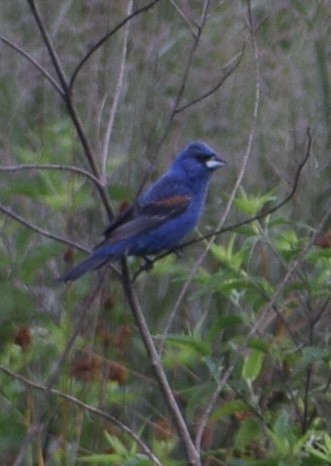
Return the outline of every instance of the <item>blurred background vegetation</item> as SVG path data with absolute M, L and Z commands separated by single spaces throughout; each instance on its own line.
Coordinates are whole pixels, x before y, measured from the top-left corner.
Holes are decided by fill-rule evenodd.
M 291 191 L 295 173 L 307 150 L 307 127 L 313 136 L 310 156 L 292 200 L 271 217 L 220 236 L 190 282 L 186 282 L 205 246 L 204 241 L 184 249 L 182 258 L 169 256 L 155 264 L 153 271 L 139 275 L 135 287 L 152 333 L 160 340 L 173 308 L 178 311 L 165 337 L 164 365 L 192 433 L 224 370 L 234 365 L 215 405 L 202 438 L 203 462 L 209 465 L 314 465 L 331 463 L 329 308 L 330 274 L 328 219 L 321 225 L 321 219 L 330 204 L 331 92 L 331 13 L 329 1 L 257 0 L 251 2 L 256 48 L 251 34 L 247 1 L 160 0 L 145 12 L 134 17 L 91 55 L 74 79 L 71 97 L 91 146 L 114 211 L 134 199 L 144 183 L 162 173 L 179 150 L 192 140 L 202 139 L 221 153 L 228 163 L 213 180 L 200 233 L 211 233 L 221 218 L 247 154 L 249 162 L 225 225 L 232 224 L 257 213 L 261 207 L 280 201 Z M 163 464 L 185 464 L 183 453 L 116 275 L 110 270 L 87 276 L 73 286 L 61 287 L 52 281 L 83 256 L 77 249 L 92 248 L 108 222 L 96 185 L 83 174 L 60 168 L 22 168 L 22 164 L 74 166 L 90 172 L 90 167 L 63 100 L 43 75 L 10 44 L 17 44 L 55 78 L 53 65 L 27 2 L 14 0 L 0 3 L 1 46 L 0 79 L 1 228 L 0 233 L 0 350 L 0 464 L 74 465 L 83 458 L 91 464 L 153 464 L 139 454 L 134 442 L 111 422 L 57 396 L 49 397 L 14 375 L 20 375 L 33 384 L 48 384 L 116 417 L 144 439 Z M 68 80 L 90 48 L 129 14 L 149 2 L 82 0 L 41 1 L 37 5 Z M 271 325 L 259 329 L 250 342 L 245 339 L 263 309 L 269 306 L 278 315 Z M 302 252 L 312 234 L 322 225 L 323 231 L 304 257 Z M 36 418 L 42 427 L 33 437 L 26 437 Z M 289 281 L 283 279 L 296 261 L 301 264 Z M 43 233 L 47 232 L 74 242 L 77 248 Z M 132 259 L 129 266 L 136 271 L 140 262 Z M 207 7 L 205 22 L 201 23 L 202 11 Z

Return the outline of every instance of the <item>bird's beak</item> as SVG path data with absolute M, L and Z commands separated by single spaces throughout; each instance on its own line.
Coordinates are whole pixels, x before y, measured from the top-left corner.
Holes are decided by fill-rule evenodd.
M 221 167 L 225 165 L 226 163 L 225 161 L 215 154 L 215 155 L 210 158 L 206 161 L 206 167 L 209 169 L 216 169 Z

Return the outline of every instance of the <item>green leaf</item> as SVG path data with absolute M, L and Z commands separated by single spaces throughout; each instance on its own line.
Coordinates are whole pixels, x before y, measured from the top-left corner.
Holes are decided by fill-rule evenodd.
M 231 328 L 235 330 L 238 325 L 242 324 L 243 320 L 241 316 L 234 314 L 225 316 L 221 316 L 215 319 L 212 324 L 208 331 L 208 339 L 212 342 L 219 338 L 220 332 L 227 330 L 231 331 Z
M 120 454 L 121 455 L 125 456 L 126 455 L 128 451 L 127 449 L 119 439 L 119 438 L 115 436 L 110 434 L 109 432 L 105 431 L 105 435 L 107 442 L 115 452 Z
M 252 348 L 265 352 L 269 350 L 270 349 L 270 345 L 267 341 L 260 339 L 256 338 L 252 338 L 249 342 L 249 347 Z
M 199 338 L 194 336 L 186 335 L 167 335 L 166 341 L 173 344 L 178 347 L 185 348 L 189 349 L 199 356 L 206 356 L 210 354 L 210 345 L 206 342 L 203 341 Z
M 249 251 L 248 247 L 244 247 L 238 248 L 235 252 L 233 246 L 229 247 L 229 243 L 226 248 L 225 246 L 213 244 L 211 248 L 211 251 L 216 258 L 223 264 L 232 269 L 236 270 L 240 270 L 244 262 L 248 257 Z
M 167 339 L 166 351 L 163 360 L 166 367 L 174 367 L 180 365 L 195 366 L 204 357 L 208 356 L 210 353 L 210 346 L 208 342 L 203 342 L 197 337 L 181 335 L 169 335 Z
M 301 355 L 297 361 L 294 368 L 294 373 L 297 373 L 303 370 L 308 366 L 313 363 L 318 361 L 322 361 L 325 356 L 329 355 L 327 351 L 320 348 L 311 346 L 308 346 L 304 348 L 303 347 Z
M 113 453 L 115 454 L 94 454 L 86 456 L 80 457 L 79 460 L 80 462 L 87 463 L 91 464 L 92 463 L 107 465 L 111 466 L 115 465 L 116 466 L 119 464 L 123 465 L 123 458 L 121 455 L 117 454 Z
M 282 253 L 288 260 L 292 257 L 287 253 L 297 253 L 299 250 L 299 239 L 296 232 L 292 229 L 288 229 L 281 232 L 281 234 L 275 239 L 273 243 L 280 253 Z
M 218 421 L 224 417 L 226 416 L 230 416 L 242 411 L 249 411 L 250 409 L 246 402 L 242 400 L 232 400 L 230 401 L 225 403 L 213 411 L 211 418 L 214 421 Z
M 241 422 L 240 427 L 236 435 L 235 440 L 235 447 L 242 451 L 250 444 L 260 436 L 260 430 L 258 422 L 254 419 L 248 419 Z
M 315 457 L 320 459 L 324 461 L 325 463 L 330 464 L 331 460 L 331 438 L 329 434 L 324 432 L 318 436 L 318 433 L 314 433 L 314 437 L 317 437 L 314 441 L 314 445 L 309 445 L 306 447 L 307 451 L 313 455 Z
M 285 457 L 294 458 L 298 456 L 299 452 L 305 441 L 305 436 L 298 438 L 295 433 L 294 429 L 294 425 L 290 424 L 290 418 L 288 410 L 284 407 L 279 414 L 275 422 L 272 430 L 268 429 L 267 431 L 279 455 Z
M 241 188 L 241 197 L 236 198 L 234 202 L 237 208 L 242 212 L 248 215 L 252 216 L 257 214 L 262 208 L 266 203 L 278 199 L 271 192 L 264 194 L 260 194 L 255 196 L 253 195 L 247 195 L 245 191 Z
M 274 425 L 274 431 L 276 435 L 280 438 L 287 438 L 289 430 L 289 416 L 288 412 L 284 409 L 282 409 Z
M 331 258 L 331 248 L 323 248 L 315 247 L 310 250 L 306 256 L 306 260 L 308 263 L 317 264 L 325 260 L 329 261 Z
M 255 348 L 251 348 L 248 357 L 245 359 L 242 371 L 242 377 L 246 379 L 253 380 L 259 375 L 262 368 L 263 363 L 265 355 L 265 353 L 259 349 Z
M 4 321 L 14 321 L 19 324 L 24 323 L 36 315 L 35 312 L 34 306 L 28 292 L 21 291 L 11 284 L 7 283 L 0 283 L 1 308 L 0 319 L 0 328 Z

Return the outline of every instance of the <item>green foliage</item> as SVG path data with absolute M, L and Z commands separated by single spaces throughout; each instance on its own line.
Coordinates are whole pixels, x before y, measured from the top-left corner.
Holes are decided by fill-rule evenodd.
M 262 194 L 254 195 L 248 195 L 242 187 L 240 190 L 239 196 L 235 199 L 234 203 L 238 210 L 250 216 L 253 216 L 259 213 L 266 203 L 273 201 L 278 198 L 272 193 L 268 193 L 261 195 Z
M 152 463 L 145 455 L 137 453 L 135 445 L 130 452 L 118 438 L 105 431 L 105 436 L 108 443 L 113 452 L 109 454 L 98 454 L 90 455 L 85 457 L 81 457 L 79 461 L 83 463 L 91 463 L 107 465 L 116 465 L 120 464 L 124 466 L 150 466 Z
M 245 361 L 243 365 L 242 373 L 242 377 L 251 381 L 256 379 L 260 373 L 262 368 L 264 357 L 264 352 L 253 347 L 250 351 L 248 356 Z
M 327 227 L 303 256 L 304 251 L 330 201 L 330 79 L 327 68 L 330 45 L 329 2 L 268 2 L 250 1 L 255 29 L 259 70 L 258 77 L 247 20 L 247 2 L 210 2 L 205 27 L 198 29 L 202 2 L 159 2 L 147 13 L 133 18 L 129 25 L 127 56 L 122 53 L 124 30 L 119 28 L 86 62 L 78 74 L 71 93 L 72 104 L 92 152 L 102 182 L 114 211 L 135 198 L 143 184 L 162 172 L 178 149 L 190 139 L 204 139 L 223 152 L 228 164 L 212 186 L 201 232 L 211 233 L 224 204 L 219 198 L 229 199 L 250 137 L 254 135 L 251 156 L 225 226 L 238 224 L 278 203 L 290 192 L 298 164 L 303 159 L 307 124 L 314 134 L 313 155 L 302 172 L 293 198 L 280 210 L 218 236 L 189 284 L 187 280 L 205 246 L 203 242 L 184 248 L 182 258 L 172 254 L 155 262 L 153 269 L 135 276 L 135 291 L 156 344 L 162 346 L 161 361 L 184 420 L 193 438 L 202 426 L 201 453 L 203 464 L 238 466 L 315 466 L 331 464 L 330 354 L 331 242 Z M 0 226 L 0 464 L 14 464 L 26 444 L 22 466 L 92 464 L 153 465 L 134 438 L 113 422 L 114 418 L 130 428 L 166 466 L 187 465 L 183 444 L 154 373 L 155 361 L 149 360 L 116 272 L 104 269 L 66 287 L 52 281 L 83 254 L 49 236 L 57 235 L 83 246 L 96 244 L 107 222 L 98 187 L 82 170 L 93 172 L 67 106 L 42 73 L 3 42 L 0 87 L 1 165 L 14 169 L 0 172 L 1 205 L 23 219 L 23 223 L 2 211 Z M 127 2 L 36 2 L 67 77 L 88 49 L 126 16 Z M 0 3 L 2 30 L 57 79 L 27 3 L 14 1 Z M 246 44 L 239 66 L 220 87 L 216 86 L 235 62 Z M 256 80 L 260 90 L 258 119 L 252 122 Z M 179 109 L 215 87 L 215 93 L 183 111 Z M 130 258 L 129 265 L 133 275 L 139 270 L 140 260 Z M 120 101 L 111 126 L 110 122 L 116 95 Z M 105 154 L 105 141 L 111 128 L 109 151 Z M 122 87 L 116 79 L 124 72 Z
M 307 445 L 307 451 L 312 454 L 314 458 L 322 460 L 322 464 L 329 464 L 331 460 L 331 437 L 326 433 L 321 433 L 315 432 L 313 440 L 313 444 Z

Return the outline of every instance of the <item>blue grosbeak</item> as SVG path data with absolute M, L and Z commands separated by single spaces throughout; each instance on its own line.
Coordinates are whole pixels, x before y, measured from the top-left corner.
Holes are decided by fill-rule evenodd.
M 183 238 L 189 234 L 196 226 L 201 216 L 205 202 L 209 183 L 212 173 L 226 163 L 206 144 L 201 142 L 194 142 L 180 152 L 172 164 L 169 170 L 144 193 L 139 197 L 137 201 L 126 209 L 115 218 L 104 232 L 105 238 L 94 250 L 90 256 L 59 279 L 65 282 L 75 280 L 90 270 L 98 268 L 111 260 L 115 260 L 127 255 L 140 256 L 154 255 L 162 251 L 175 249 Z

